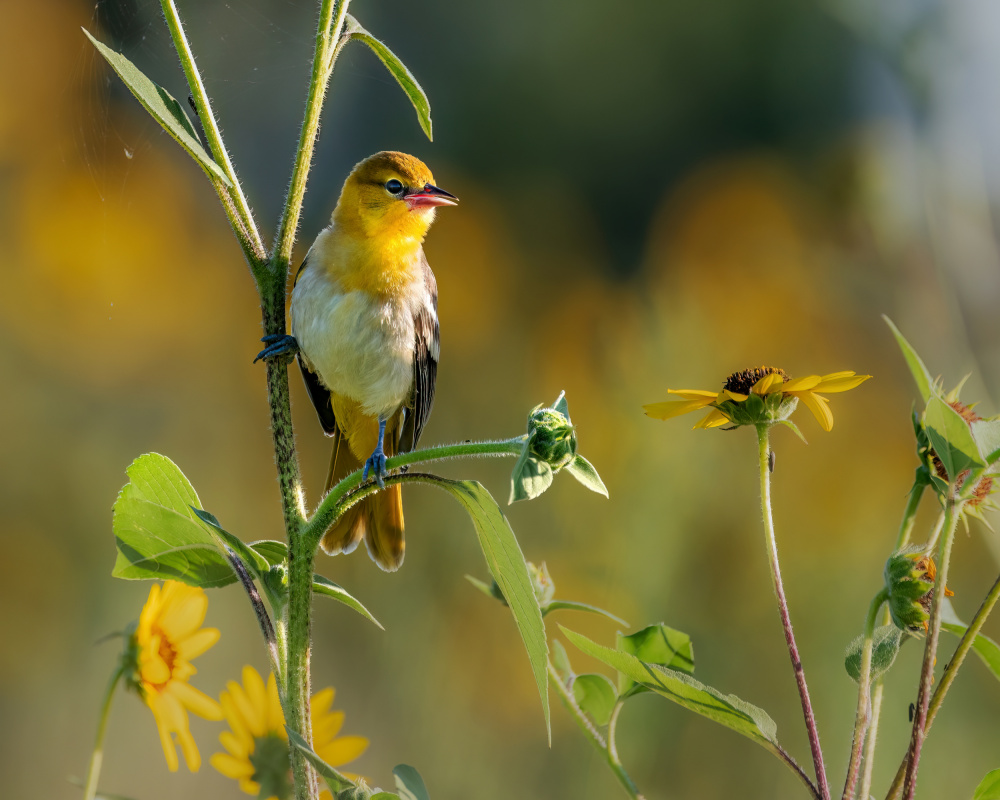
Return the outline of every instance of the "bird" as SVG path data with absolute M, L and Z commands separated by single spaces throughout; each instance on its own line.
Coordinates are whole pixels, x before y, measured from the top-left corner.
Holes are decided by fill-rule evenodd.
M 294 351 L 308 392 L 324 432 L 334 440 L 326 490 L 363 465 L 363 480 L 371 473 L 383 488 L 387 457 L 414 449 L 429 418 L 434 396 L 440 345 L 436 280 L 421 246 L 439 207 L 456 205 L 459 198 L 435 185 L 433 175 L 423 161 L 401 152 L 383 150 L 357 163 L 346 180 L 328 226 L 317 235 L 296 276 L 291 295 L 291 335 L 263 337 L 268 346 L 257 358 L 269 358 Z M 327 554 L 353 551 L 363 539 L 371 557 L 384 571 L 395 571 L 403 562 L 405 547 L 401 487 L 397 483 L 367 497 L 345 511 L 324 535 L 321 544 Z

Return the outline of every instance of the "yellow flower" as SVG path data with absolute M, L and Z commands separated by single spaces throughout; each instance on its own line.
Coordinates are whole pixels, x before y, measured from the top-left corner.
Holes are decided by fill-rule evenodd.
M 200 754 L 189 729 L 188 711 L 210 720 L 222 720 L 222 709 L 215 700 L 190 685 L 188 681 L 197 671 L 190 661 L 205 652 L 219 640 L 220 632 L 215 628 L 201 628 L 207 609 L 207 598 L 203 589 L 167 580 L 162 586 L 154 583 L 130 642 L 132 654 L 130 684 L 137 689 L 154 716 L 168 766 L 171 771 L 179 769 L 176 745 L 180 746 L 188 767 L 193 773 L 199 770 L 201 761 Z
M 238 781 L 242 791 L 255 796 L 268 797 L 272 800 L 286 800 L 291 794 L 289 748 L 279 696 L 273 674 L 269 675 L 266 685 L 258 672 L 252 666 L 245 666 L 242 673 L 243 684 L 231 680 L 220 698 L 223 711 L 231 729 L 220 734 L 220 742 L 227 752 L 216 753 L 209 759 L 214 768 L 224 775 Z M 360 736 L 338 736 L 344 721 L 344 713 L 331 710 L 335 693 L 332 687 L 313 694 L 311 705 L 311 715 L 314 751 L 329 765 L 337 768 L 359 757 L 368 748 L 369 740 Z M 324 790 L 320 800 L 330 800 L 331 794 Z M 357 776 L 345 773 L 351 780 L 357 780 Z M 262 794 L 262 785 L 269 794 Z
M 856 387 L 871 377 L 848 371 L 792 379 L 780 368 L 763 367 L 741 371 L 729 376 L 720 392 L 700 390 L 668 390 L 669 394 L 677 395 L 682 399 L 644 405 L 644 411 L 649 416 L 664 420 L 706 408 L 713 409 L 695 424 L 695 428 L 712 428 L 724 425 L 770 424 L 786 420 L 800 400 L 808 407 L 825 431 L 833 430 L 833 418 L 828 399 L 821 394 L 847 391 Z

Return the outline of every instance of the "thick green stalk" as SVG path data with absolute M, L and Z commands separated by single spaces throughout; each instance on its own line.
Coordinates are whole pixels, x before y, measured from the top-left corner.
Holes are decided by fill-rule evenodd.
M 758 441 L 758 456 L 761 498 L 761 508 L 773 586 L 777 600 L 779 613 L 800 698 L 816 775 L 816 785 L 823 800 L 829 800 L 830 796 L 828 782 L 818 732 L 805 678 L 804 670 L 797 647 L 781 578 L 776 541 L 771 510 L 769 454 L 769 425 L 757 425 Z
M 579 706 L 568 686 L 561 679 L 550 659 L 547 665 L 547 669 L 550 683 L 560 697 L 573 718 L 586 737 L 601 753 L 610 768 L 628 796 L 634 800 L 645 800 L 621 763 L 614 745 L 615 726 L 622 702 L 615 705 L 608 727 L 608 740 L 604 738 Z
M 874 759 L 884 686 L 881 676 L 874 684 L 871 702 L 871 719 L 865 740 L 861 781 L 858 795 L 865 800 L 870 797 L 870 790 L 874 763 Z M 894 552 L 908 545 L 911 539 L 920 503 L 927 485 L 918 469 L 900 524 L 895 545 Z M 883 612 L 882 626 L 890 624 L 891 618 L 888 609 Z
M 452 458 L 475 456 L 519 456 L 527 438 L 523 435 L 505 440 L 481 442 L 468 442 L 424 448 L 394 456 L 387 461 L 386 466 L 388 471 L 409 465 Z M 321 537 L 344 509 L 341 502 L 351 492 L 351 505 L 361 498 L 352 492 L 362 484 L 363 470 L 359 469 L 342 479 L 324 498 L 306 524 L 303 533 L 306 540 L 317 547 Z M 374 482 L 369 482 L 370 491 L 375 491 Z
M 213 183 L 219 195 L 234 232 L 242 247 L 255 278 L 260 282 L 267 257 L 265 249 L 225 146 L 184 30 L 173 0 L 161 0 L 161 6 L 194 102 L 214 160 L 230 181 L 230 186 L 226 186 L 220 181 L 213 179 Z
M 928 634 L 926 638 L 918 695 L 906 770 L 903 785 L 904 800 L 912 800 L 916 787 L 916 780 L 920 757 L 927 730 L 927 714 L 941 625 L 941 616 L 953 542 L 962 505 L 961 501 L 949 499 L 945 507 L 944 533 L 941 537 L 938 560 L 938 571 L 936 575 Z
M 858 701 L 851 754 L 843 794 L 843 800 L 853 800 L 862 750 L 871 716 L 870 708 L 871 666 L 874 630 L 878 613 L 888 597 L 887 589 L 883 589 L 872 601 L 865 623 L 859 677 Z
M 92 753 L 84 786 L 83 800 L 95 800 L 103 759 L 104 740 L 114 693 L 125 669 L 123 665 L 119 665 L 109 681 L 103 701 Z
M 287 273 L 301 211 L 316 140 L 319 132 L 321 111 L 333 65 L 333 53 L 340 36 L 350 0 L 339 0 L 335 22 L 334 17 L 335 0 L 322 0 L 320 10 L 309 91 L 295 161 L 284 208 L 273 245 L 270 269 L 273 274 L 281 277 L 283 289 L 287 280 Z

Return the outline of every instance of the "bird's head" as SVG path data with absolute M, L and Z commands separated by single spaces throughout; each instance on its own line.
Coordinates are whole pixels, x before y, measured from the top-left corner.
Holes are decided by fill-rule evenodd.
M 435 186 L 433 176 L 425 164 L 415 157 L 396 151 L 384 151 L 375 154 L 357 164 L 347 179 L 333 215 L 333 220 L 339 228 L 366 238 L 387 238 L 423 240 L 434 218 L 435 207 L 445 205 L 456 205 L 458 199 L 453 195 Z

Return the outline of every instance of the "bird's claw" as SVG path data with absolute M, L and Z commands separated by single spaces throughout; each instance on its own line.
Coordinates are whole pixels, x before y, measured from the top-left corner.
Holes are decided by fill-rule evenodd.
M 369 458 L 365 462 L 362 481 L 367 480 L 370 469 L 376 481 L 380 488 L 385 488 L 384 478 L 387 473 L 386 465 L 387 459 L 381 446 L 378 446 Z
M 297 341 L 294 336 L 281 334 L 272 334 L 262 338 L 261 341 L 269 346 L 256 355 L 253 364 L 260 360 L 268 360 L 279 357 L 284 356 L 292 357 L 299 352 L 299 346 Z

